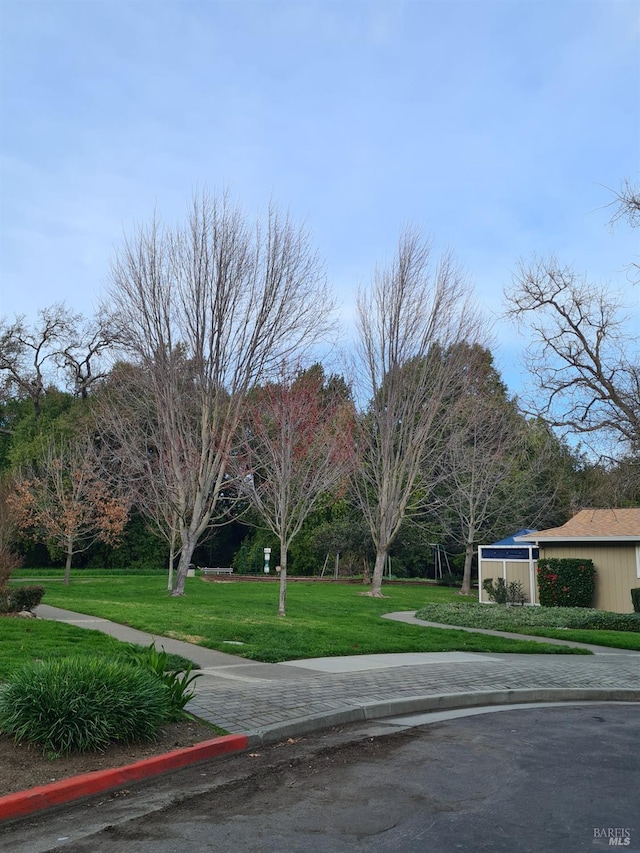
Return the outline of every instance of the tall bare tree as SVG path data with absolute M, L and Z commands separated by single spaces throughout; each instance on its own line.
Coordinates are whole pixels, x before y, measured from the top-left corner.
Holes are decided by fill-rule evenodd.
M 114 260 L 110 290 L 114 324 L 120 331 L 120 342 L 142 374 L 153 401 L 150 426 L 176 507 L 181 551 L 173 592 L 182 595 L 193 550 L 215 516 L 225 484 L 230 451 L 248 391 L 282 362 L 315 345 L 328 329 L 327 316 L 332 306 L 322 266 L 306 232 L 271 206 L 265 222 L 250 226 L 244 214 L 226 195 L 218 197 L 204 193 L 194 199 L 185 224 L 168 228 L 156 218 L 128 239 Z M 189 367 L 189 380 L 185 381 L 185 362 Z
M 524 485 L 516 482 L 517 475 L 526 473 L 521 470 L 521 455 L 524 448 L 524 436 L 512 411 L 492 406 L 486 401 L 476 401 L 468 408 L 466 426 L 454 432 L 445 453 L 446 485 L 443 494 L 445 515 L 451 520 L 454 537 L 466 549 L 461 594 L 469 595 L 471 586 L 472 559 L 479 534 L 490 535 L 497 524 L 504 520 L 506 507 L 514 520 L 520 516 L 518 504 L 522 505 L 524 497 Z
M 167 542 L 169 548 L 167 588 L 172 591 L 175 560 L 179 553 L 179 529 L 178 520 L 180 501 L 162 440 L 163 434 L 159 426 L 161 420 L 156 415 L 153 386 L 149 372 L 118 361 L 94 398 L 92 410 L 94 431 L 99 435 L 102 447 L 103 477 L 118 489 L 124 488 L 131 506 L 139 512 L 151 532 Z M 194 396 L 194 390 L 184 386 L 184 394 Z
M 355 478 L 355 493 L 373 539 L 376 555 L 370 595 L 380 597 L 384 569 L 390 547 L 406 515 L 418 512 L 428 502 L 432 486 L 429 478 L 444 447 L 446 418 L 453 410 L 444 405 L 451 383 L 465 372 L 459 362 L 461 349 L 452 346 L 455 342 L 476 340 L 477 319 L 468 302 L 469 285 L 449 252 L 434 261 L 431 244 L 417 230 L 407 229 L 400 237 L 395 257 L 388 267 L 376 270 L 370 289 L 361 291 L 358 297 L 358 342 L 360 397 L 370 402 L 361 417 L 357 440 L 361 455 L 359 476 Z
M 289 371 L 284 365 L 278 379 L 252 391 L 246 412 L 241 441 L 237 444 L 238 487 L 264 523 L 278 538 L 280 545 L 280 586 L 278 616 L 285 616 L 288 551 L 291 544 L 322 496 L 331 492 L 341 481 L 345 481 L 353 460 L 352 450 L 354 414 L 351 401 L 330 384 L 326 384 L 322 367 L 318 364 L 305 371 Z
M 553 426 L 578 435 L 604 437 L 637 447 L 640 441 L 640 352 L 638 348 L 638 334 L 633 328 L 633 312 L 625 308 L 620 296 L 607 287 L 594 285 L 567 265 L 563 266 L 552 256 L 547 259 L 535 258 L 530 262 L 521 262 L 506 295 L 508 317 L 527 325 L 531 336 L 526 362 L 534 387 L 529 409 Z

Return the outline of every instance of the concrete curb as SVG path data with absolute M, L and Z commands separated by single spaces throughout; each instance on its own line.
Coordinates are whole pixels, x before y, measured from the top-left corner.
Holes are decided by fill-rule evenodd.
M 65 779 L 45 786 L 41 786 L 0 797 L 0 821 L 22 817 L 38 811 L 115 789 L 123 785 L 149 778 L 162 773 L 225 754 L 246 749 L 249 742 L 247 735 L 226 735 L 189 747 L 176 750 L 122 767 L 97 771 Z
M 640 689 L 624 688 L 524 688 L 429 695 L 420 695 L 376 702 L 365 703 L 348 708 L 292 719 L 245 734 L 228 735 L 125 766 L 68 778 L 55 783 L 0 797 L 0 821 L 14 819 L 120 787 L 212 758 L 258 746 L 265 746 L 287 738 L 305 735 L 335 726 L 367 722 L 395 716 L 478 707 L 532 703 L 583 702 L 587 701 L 640 702 Z
M 363 704 L 330 712 L 306 716 L 273 725 L 248 733 L 249 747 L 263 746 L 288 738 L 312 733 L 324 728 L 383 719 L 388 717 L 433 711 L 444 711 L 464 708 L 531 703 L 564 702 L 572 703 L 585 701 L 640 702 L 640 689 L 622 688 L 524 688 L 434 695 L 423 695 Z

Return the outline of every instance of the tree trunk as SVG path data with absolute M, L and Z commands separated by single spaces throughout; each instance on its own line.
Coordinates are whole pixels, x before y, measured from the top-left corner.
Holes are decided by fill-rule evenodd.
M 283 618 L 286 614 L 286 593 L 287 571 L 287 547 L 281 547 L 281 569 L 280 574 L 279 597 L 278 616 Z
M 168 580 L 167 589 L 170 593 L 173 589 L 173 576 L 175 560 L 175 551 L 176 531 L 174 526 L 171 532 L 169 557 L 168 564 Z
M 374 567 L 371 589 L 365 594 L 374 597 L 382 597 L 381 587 L 384 570 L 387 562 L 388 552 L 388 548 L 384 548 L 378 547 L 376 554 L 376 559 Z
M 68 586 L 70 582 L 70 575 L 73 552 L 73 541 L 69 538 L 67 544 L 67 549 L 65 569 L 64 577 L 63 582 L 65 586 Z
M 188 569 L 191 563 L 191 559 L 197 543 L 197 536 L 193 535 L 188 530 L 183 532 L 181 539 L 181 547 L 180 558 L 173 588 L 172 596 L 180 596 L 184 595 L 184 588 Z
M 469 595 L 471 590 L 471 576 L 472 562 L 474 550 L 473 541 L 466 543 L 465 550 L 465 560 L 462 586 L 460 590 L 460 595 Z

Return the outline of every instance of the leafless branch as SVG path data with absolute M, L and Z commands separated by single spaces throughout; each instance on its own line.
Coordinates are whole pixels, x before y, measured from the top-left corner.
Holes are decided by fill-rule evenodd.
M 554 426 L 578 434 L 598 434 L 617 437 L 628 445 L 640 441 L 640 362 L 637 336 L 632 333 L 629 315 L 624 311 L 620 297 L 607 288 L 593 285 L 569 267 L 561 266 L 553 256 L 546 260 L 536 258 L 530 263 L 521 262 L 506 297 L 509 307 L 506 315 L 520 323 L 526 323 L 532 335 L 526 362 L 537 389 L 530 409 Z
M 358 300 L 359 356 L 361 396 L 369 399 L 369 406 L 362 414 L 357 439 L 362 461 L 360 475 L 355 482 L 355 491 L 360 508 L 368 524 L 377 551 L 371 594 L 378 596 L 387 554 L 405 516 L 427 500 L 430 488 L 425 479 L 425 472 L 434 470 L 434 461 L 442 451 L 444 404 L 454 376 L 459 377 L 462 371 L 452 345 L 463 340 L 474 340 L 478 332 L 477 318 L 468 300 L 469 286 L 450 253 L 446 253 L 434 264 L 430 242 L 414 229 L 407 229 L 400 238 L 396 255 L 388 267 L 376 269 L 370 290 L 360 292 Z
M 119 341 L 145 379 L 153 404 L 146 419 L 176 508 L 180 534 L 181 553 L 174 592 L 181 595 L 192 551 L 215 515 L 223 490 L 232 441 L 240 419 L 248 389 L 273 372 L 282 359 L 294 358 L 316 344 L 328 331 L 332 303 L 323 269 L 306 233 L 272 207 L 265 223 L 251 229 L 243 212 L 225 195 L 218 197 L 204 193 L 194 199 L 185 224 L 169 229 L 155 217 L 148 227 L 140 227 L 117 254 L 112 271 L 112 322 L 120 330 Z

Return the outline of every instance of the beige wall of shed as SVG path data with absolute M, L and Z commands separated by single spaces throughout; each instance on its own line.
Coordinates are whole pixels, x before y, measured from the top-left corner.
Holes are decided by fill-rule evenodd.
M 504 577 L 507 584 L 516 581 L 522 583 L 524 589 L 526 594 L 528 603 L 532 602 L 530 579 L 530 569 L 528 560 L 482 560 L 482 583 L 485 579 L 492 578 L 496 582 L 499 577 Z M 480 583 L 480 601 L 488 604 L 491 600 L 486 592 Z M 538 603 L 537 579 L 535 581 L 535 602 Z
M 633 612 L 630 590 L 635 587 L 640 587 L 640 579 L 637 575 L 636 545 L 623 543 L 616 545 L 581 544 L 577 543 L 562 545 L 540 545 L 540 558 L 565 558 L 592 559 L 596 570 L 594 608 L 622 613 Z

